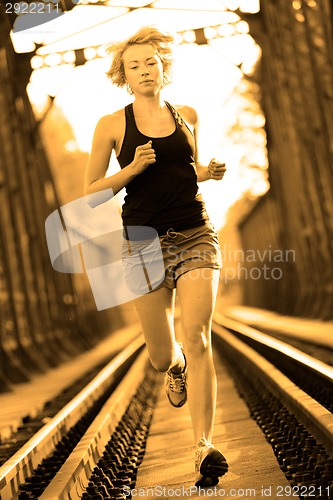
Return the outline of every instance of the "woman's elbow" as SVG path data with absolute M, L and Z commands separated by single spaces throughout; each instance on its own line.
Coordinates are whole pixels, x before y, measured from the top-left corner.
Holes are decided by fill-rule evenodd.
M 84 195 L 86 203 L 92 208 L 94 208 L 101 203 L 98 202 L 98 201 L 100 193 L 96 192 L 93 187 L 93 183 L 85 183 L 84 188 Z
M 97 181 L 85 185 L 84 189 L 84 193 L 86 201 L 91 208 L 94 208 L 99 205 L 104 203 L 109 200 L 114 196 L 113 190 L 110 188 L 106 188 L 102 189 L 96 185 Z

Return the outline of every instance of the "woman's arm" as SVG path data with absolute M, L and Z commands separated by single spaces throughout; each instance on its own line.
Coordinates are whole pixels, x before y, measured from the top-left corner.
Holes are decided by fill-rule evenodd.
M 196 163 L 197 181 L 199 182 L 203 182 L 210 179 L 209 174 L 209 172 L 207 166 L 206 166 Z
M 226 170 L 225 163 L 221 163 L 217 161 L 214 157 L 210 162 L 208 166 L 203 166 L 197 163 L 196 162 L 197 178 L 198 182 L 201 182 L 212 179 L 213 180 L 221 180 L 223 177 Z
M 179 112 L 186 122 L 190 124 L 193 128 L 193 134 L 195 142 L 195 164 L 197 176 L 197 181 L 201 182 L 212 179 L 217 180 L 221 180 L 226 170 L 225 163 L 217 162 L 215 158 L 211 160 L 208 166 L 204 166 L 198 162 L 197 133 L 198 135 L 198 117 L 196 112 L 193 107 L 186 106 L 182 106 L 177 108 Z
M 85 194 L 89 195 L 103 190 L 112 189 L 113 195 L 117 194 L 120 190 L 124 187 L 137 175 L 144 171 L 150 164 L 155 162 L 155 153 L 151 146 L 151 141 L 144 145 L 137 147 L 133 161 L 128 165 L 113 175 L 106 178 L 105 175 L 108 168 L 112 150 L 116 147 L 117 136 L 122 129 L 121 124 L 121 116 L 114 114 L 102 117 L 97 124 L 94 134 L 92 147 L 86 169 L 85 178 Z
M 114 195 L 118 193 L 135 175 L 130 166 L 109 177 L 104 178 L 109 165 L 111 154 L 115 144 L 115 139 L 112 134 L 112 130 L 116 124 L 116 120 L 110 115 L 101 118 L 97 124 L 94 134 L 91 152 L 89 158 L 86 168 L 85 177 L 85 194 L 87 195 L 108 189 L 112 189 Z

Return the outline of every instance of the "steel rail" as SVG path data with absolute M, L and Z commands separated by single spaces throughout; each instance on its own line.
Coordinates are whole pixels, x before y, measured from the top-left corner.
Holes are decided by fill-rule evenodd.
M 117 425 L 124 413 L 128 404 L 145 376 L 145 371 L 144 369 L 148 359 L 148 355 L 145 349 L 135 361 L 128 372 L 103 407 L 102 411 L 97 416 L 66 461 L 62 467 L 39 498 L 42 500 L 72 500 L 81 498 L 88 484 L 90 475 L 101 457 L 106 444 L 115 430 Z
M 0 468 L 0 496 L 1 500 L 13 500 L 17 494 L 20 485 L 32 474 L 34 469 L 40 464 L 42 460 L 51 454 L 54 450 L 56 445 L 79 420 L 105 391 L 109 387 L 120 377 L 119 373 L 136 357 L 144 345 L 144 340 L 142 334 L 135 339 L 122 351 L 112 359 L 110 363 L 105 367 L 101 371 L 73 400 L 66 405 L 47 423 L 4 464 Z
M 317 439 L 324 445 L 329 453 L 333 453 L 333 414 L 325 408 L 294 383 L 263 356 L 254 349 L 235 336 L 234 332 L 239 333 L 254 340 L 259 343 L 261 342 L 277 350 L 282 349 L 283 355 L 288 355 L 293 361 L 292 352 L 296 355 L 300 362 L 304 364 L 309 357 L 308 355 L 301 356 L 301 352 L 298 350 L 285 345 L 281 342 L 274 339 L 269 339 L 267 335 L 257 332 L 253 329 L 237 322 L 226 318 L 222 315 L 217 314 L 214 318 L 213 325 L 213 332 L 216 340 L 224 346 L 237 352 L 237 359 L 248 367 L 250 371 L 254 371 L 262 379 L 264 383 L 271 391 L 296 417 L 313 435 Z M 313 362 L 311 369 L 316 368 L 316 364 Z M 317 368 L 324 363 L 318 362 Z M 327 370 L 324 375 L 327 379 Z
M 120 408 L 116 420 L 121 414 L 143 376 L 142 368 L 137 370 L 135 364 L 139 366 L 142 362 L 139 357 L 127 375 L 110 398 L 65 463 L 41 496 L 40 500 L 78 500 L 85 493 L 90 476 L 102 455 L 106 444 L 116 426 L 109 423 L 114 420 L 109 416 L 114 414 L 114 406 L 118 406 L 121 398 Z M 313 434 L 321 442 L 331 451 L 333 450 L 333 416 L 324 408 L 293 383 L 267 360 L 215 321 L 213 328 L 214 335 L 219 338 L 218 351 L 225 350 L 221 345 L 227 343 L 233 349 L 237 350 L 237 357 L 243 365 L 249 366 L 249 373 L 255 370 L 268 388 Z M 236 322 L 232 322 L 232 330 L 236 331 Z M 279 343 L 275 343 L 275 348 L 281 347 Z M 139 381 L 138 373 L 142 374 Z M 260 337 L 254 336 L 258 341 Z M 269 341 L 263 337 L 261 340 Z
M 213 333 L 218 345 L 218 351 L 227 347 L 237 353 L 237 358 L 249 371 L 259 377 L 268 388 L 325 447 L 329 452 L 333 453 L 333 415 L 296 385 L 263 356 L 239 338 L 243 336 L 252 341 L 273 349 L 307 367 L 311 366 L 312 371 L 324 376 L 326 380 L 332 380 L 333 369 L 283 342 L 272 338 L 248 326 L 216 313 L 213 324 Z M 55 476 L 39 498 L 43 500 L 59 500 L 81 498 L 86 489 L 91 473 L 101 457 L 106 444 L 115 430 L 129 402 L 145 376 L 144 366 L 148 358 L 146 349 L 136 359 L 128 371 L 104 405 L 102 410 L 97 416 Z M 144 342 L 142 335 L 134 341 L 105 367 L 95 379 L 68 404 L 6 463 L 0 469 L 0 491 L 2 500 L 17 500 L 19 487 L 45 457 L 49 456 L 55 446 L 75 423 L 83 416 L 94 402 L 112 382 L 120 369 L 142 349 Z
M 275 350 L 292 359 L 305 367 L 310 369 L 321 377 L 324 378 L 330 382 L 333 382 L 333 368 L 325 363 L 316 359 L 309 355 L 283 341 L 279 340 L 259 331 L 253 327 L 246 325 L 245 324 L 229 318 L 217 312 L 214 316 L 215 324 L 222 326 L 231 331 L 234 331 L 263 345 Z

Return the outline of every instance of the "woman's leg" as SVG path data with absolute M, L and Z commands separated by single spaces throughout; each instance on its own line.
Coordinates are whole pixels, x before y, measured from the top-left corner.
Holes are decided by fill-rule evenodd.
M 212 438 L 216 401 L 216 377 L 213 363 L 211 341 L 211 325 L 213 311 L 215 304 L 219 278 L 219 271 L 211 268 L 198 268 L 187 272 L 177 279 L 177 290 L 181 313 L 182 336 L 188 369 L 188 398 L 195 440 L 196 444 L 204 437 L 209 443 Z
M 152 364 L 158 371 L 165 372 L 171 367 L 181 370 L 184 365 L 184 358 L 175 337 L 174 322 L 174 291 L 166 287 L 163 287 L 159 289 L 142 296 L 135 300 L 135 304 L 139 319 L 142 326 L 147 348 Z
M 196 486 L 212 486 L 217 484 L 219 480 L 228 470 L 228 464 L 222 453 L 211 444 L 216 402 L 216 377 L 213 363 L 211 341 L 211 326 L 212 316 L 215 304 L 219 277 L 219 271 L 209 268 L 197 268 L 186 273 L 178 279 L 177 286 L 181 311 L 181 319 L 184 343 L 188 369 L 188 398 L 195 440 L 197 445 L 195 456 Z

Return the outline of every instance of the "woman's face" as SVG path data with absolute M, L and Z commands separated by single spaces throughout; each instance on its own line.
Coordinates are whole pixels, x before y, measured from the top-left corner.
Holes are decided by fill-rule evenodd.
M 123 59 L 126 81 L 134 93 L 138 94 L 149 95 L 156 94 L 161 88 L 163 84 L 163 66 L 161 61 L 154 48 L 149 44 L 137 44 L 129 47 L 123 54 Z

